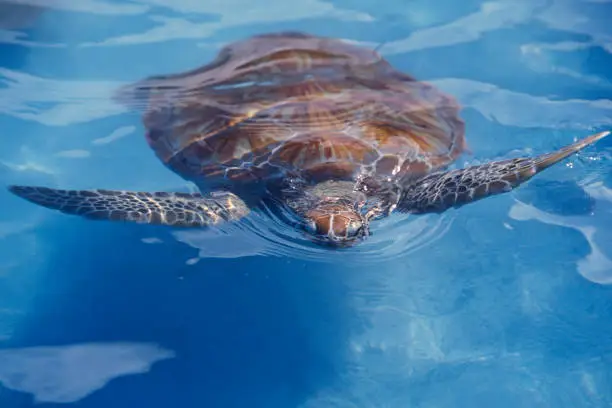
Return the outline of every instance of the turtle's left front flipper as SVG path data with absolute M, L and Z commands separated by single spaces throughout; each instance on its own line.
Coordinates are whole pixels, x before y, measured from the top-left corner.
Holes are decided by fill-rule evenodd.
M 227 192 L 216 192 L 207 197 L 198 194 L 155 192 L 138 192 L 115 190 L 62 190 L 43 187 L 23 186 L 10 186 L 9 190 L 16 195 L 38 205 L 68 214 L 81 216 L 89 219 L 100 220 L 121 221 L 182 227 L 205 227 L 239 219 L 248 214 L 249 210 L 245 203 L 234 194 Z
M 397 205 L 397 211 L 412 213 L 442 212 L 452 207 L 459 207 L 486 197 L 510 191 L 533 177 L 534 175 L 607 136 L 610 132 L 606 131 L 592 135 L 554 152 L 548 153 L 533 157 L 519 158 L 487 163 L 462 169 L 433 173 L 417 181 L 401 187 L 400 199 Z

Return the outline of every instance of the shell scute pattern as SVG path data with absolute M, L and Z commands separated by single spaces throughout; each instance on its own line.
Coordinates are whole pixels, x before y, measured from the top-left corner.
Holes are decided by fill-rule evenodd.
M 459 106 L 454 100 L 433 87 L 397 71 L 375 51 L 339 40 L 298 33 L 279 33 L 257 36 L 227 45 L 210 64 L 186 73 L 150 78 L 124 89 L 121 96 L 143 108 L 148 142 L 160 159 L 181 176 L 229 186 L 239 181 L 247 183 L 282 176 L 288 172 L 312 179 L 355 178 L 364 173 L 372 172 L 391 176 L 422 175 L 444 166 L 456 158 L 465 148 L 463 121 L 458 116 Z

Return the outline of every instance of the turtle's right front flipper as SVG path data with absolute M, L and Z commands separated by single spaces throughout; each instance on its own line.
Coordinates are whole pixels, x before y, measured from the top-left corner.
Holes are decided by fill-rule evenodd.
M 81 216 L 89 219 L 102 220 L 121 221 L 182 227 L 205 227 L 239 219 L 248 214 L 249 210 L 245 203 L 234 194 L 227 192 L 219 192 L 207 197 L 198 194 L 155 192 L 142 192 L 99 190 L 62 190 L 43 187 L 23 186 L 10 186 L 9 190 L 16 195 L 38 205 L 68 214 Z
M 401 188 L 401 192 L 397 207 L 397 211 L 415 213 L 442 212 L 452 207 L 458 207 L 491 196 L 511 191 L 542 171 L 609 135 L 610 131 L 605 131 L 587 137 L 556 151 L 533 157 L 526 157 L 486 163 L 461 169 L 432 173 L 415 182 L 411 182 Z

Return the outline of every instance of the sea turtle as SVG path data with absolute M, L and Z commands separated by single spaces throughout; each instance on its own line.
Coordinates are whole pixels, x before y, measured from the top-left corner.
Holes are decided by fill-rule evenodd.
M 45 207 L 93 219 L 116 220 L 199 228 L 241 219 L 264 203 L 291 210 L 296 217 L 288 226 L 301 228 L 313 241 L 338 247 L 353 245 L 369 235 L 369 223 L 394 211 L 409 213 L 441 212 L 489 196 L 510 191 L 541 171 L 606 136 L 609 132 L 597 133 L 556 151 L 536 156 L 502 160 L 449 171 L 448 166 L 467 149 L 458 102 L 434 87 L 396 70 L 375 51 L 347 41 L 296 32 L 282 32 L 254 36 L 225 46 L 212 63 L 191 71 L 173 75 L 151 77 L 123 88 L 117 93 L 122 102 L 142 109 L 147 142 L 162 162 L 179 175 L 197 185 L 201 193 L 111 191 L 107 190 L 66 190 L 29 186 L 9 186 L 10 191 L 27 200 Z

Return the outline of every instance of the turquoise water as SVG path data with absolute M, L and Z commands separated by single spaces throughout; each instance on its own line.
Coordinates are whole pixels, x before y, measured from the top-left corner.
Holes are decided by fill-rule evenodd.
M 519 190 L 438 215 L 390 217 L 374 226 L 372 238 L 359 247 L 339 253 L 300 245 L 288 245 L 280 224 L 258 216 L 252 222 L 256 228 L 215 231 L 190 231 L 88 221 L 39 208 L 0 190 L 0 407 L 59 406 L 92 408 L 123 407 L 289 408 L 608 407 L 612 404 L 612 188 L 612 139 L 608 138 L 539 175 Z M 611 1 L 531 0 L 409 2 L 339 1 L 208 2 L 187 0 L 57 1 L 38 13 L 0 2 L 0 183 L 79 188 L 186 191 L 194 188 L 162 166 L 146 145 L 139 116 L 110 100 L 117 87 L 144 77 L 192 69 L 210 61 L 223 44 L 267 31 L 296 30 L 348 39 L 376 48 L 395 66 L 455 96 L 462 104 L 471 154 L 462 155 L 457 166 L 552 150 L 592 133 L 612 128 L 612 5 Z

